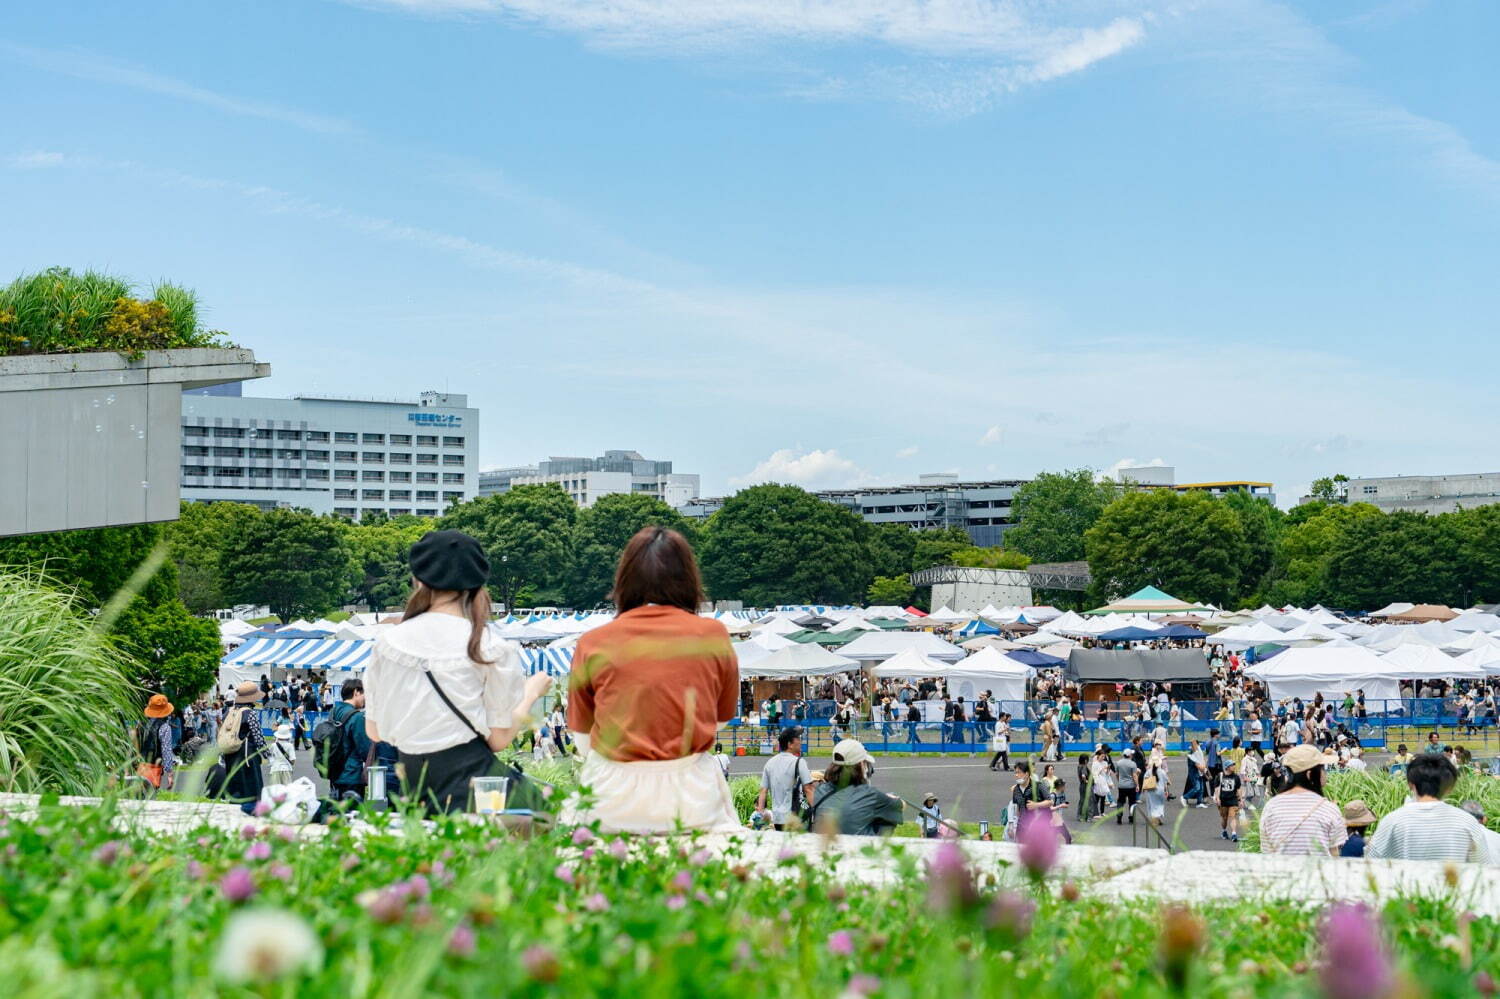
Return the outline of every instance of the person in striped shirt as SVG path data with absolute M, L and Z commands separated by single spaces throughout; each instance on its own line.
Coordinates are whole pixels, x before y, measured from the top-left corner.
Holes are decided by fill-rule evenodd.
M 1323 774 L 1328 759 L 1312 745 L 1302 744 L 1290 748 L 1281 759 L 1282 766 L 1288 775 L 1288 786 L 1274 795 L 1263 808 L 1260 821 L 1262 852 L 1292 855 L 1335 856 L 1348 837 L 1341 810 L 1323 795 Z
M 1459 774 L 1451 761 L 1441 754 L 1425 753 L 1410 762 L 1405 771 L 1412 799 L 1382 819 L 1370 843 L 1368 855 L 1378 858 L 1445 861 L 1486 862 L 1490 859 L 1482 828 L 1464 811 L 1440 800 L 1456 783 Z

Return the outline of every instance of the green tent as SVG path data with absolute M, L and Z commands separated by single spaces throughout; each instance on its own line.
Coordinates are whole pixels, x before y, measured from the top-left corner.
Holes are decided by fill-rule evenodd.
M 1086 615 L 1102 615 L 1114 613 L 1128 614 L 1133 613 L 1182 613 L 1196 611 L 1210 611 L 1214 608 L 1187 602 L 1179 599 L 1154 586 L 1146 586 L 1130 596 L 1085 612 Z

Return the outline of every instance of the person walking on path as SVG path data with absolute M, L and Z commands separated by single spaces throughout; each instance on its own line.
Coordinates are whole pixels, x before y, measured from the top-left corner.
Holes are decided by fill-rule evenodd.
M 1132 752 L 1128 751 L 1124 753 L 1116 764 L 1116 782 L 1118 793 L 1119 814 L 1117 814 L 1117 824 L 1121 824 L 1127 816 L 1130 823 L 1134 825 L 1135 809 L 1138 798 L 1138 784 L 1140 768 Z
M 259 801 L 264 784 L 262 766 L 267 754 L 267 747 L 261 724 L 258 707 L 263 698 L 261 686 L 253 681 L 246 681 L 236 688 L 233 708 L 227 711 L 217 735 L 218 745 L 226 771 L 226 795 L 248 813 Z
M 766 814 L 768 801 L 771 825 L 778 831 L 783 830 L 791 817 L 797 816 L 811 804 L 813 788 L 811 774 L 806 760 L 802 755 L 803 729 L 793 726 L 780 731 L 778 738 L 779 752 L 765 763 L 761 777 L 761 788 L 757 798 L 756 811 Z
M 988 767 L 994 772 L 999 768 L 1009 769 L 1009 758 L 1011 727 L 1010 722 L 1010 714 L 1002 711 L 994 727 L 990 743 L 993 754 Z
M 168 791 L 173 786 L 176 766 L 173 731 L 169 721 L 175 708 L 162 693 L 153 694 L 143 712 L 145 720 L 137 730 L 137 747 L 142 758 L 141 775 L 159 789 Z
M 1412 799 L 1382 818 L 1369 844 L 1368 855 L 1377 858 L 1472 862 L 1485 863 L 1491 859 L 1482 829 L 1464 810 L 1441 801 L 1458 780 L 1458 773 L 1451 762 L 1442 754 L 1425 754 L 1413 760 L 1406 768 L 1406 778 Z
M 377 637 L 358 702 L 364 713 L 364 738 L 356 747 L 383 742 L 393 746 L 404 774 L 402 788 L 432 812 L 461 811 L 468 805 L 470 779 L 483 776 L 520 777 L 494 755 L 511 744 L 551 681 L 543 672 L 523 680 L 519 648 L 489 634 L 490 600 L 486 586 L 490 573 L 489 560 L 476 540 L 457 530 L 427 532 L 411 549 L 409 559 L 414 585 L 400 622 Z M 366 757 L 353 754 L 341 774 L 363 765 Z
M 697 615 L 705 597 L 694 553 L 683 535 L 663 527 L 646 527 L 629 541 L 618 563 L 612 595 L 618 612 L 614 621 L 579 637 L 570 676 L 567 719 L 585 757 L 578 782 L 593 791 L 594 801 L 587 806 L 571 803 L 562 816 L 563 822 L 598 822 L 605 832 L 665 833 L 677 830 L 732 831 L 742 828 L 728 787 L 710 753 L 720 724 L 735 717 L 740 668 L 723 623 Z

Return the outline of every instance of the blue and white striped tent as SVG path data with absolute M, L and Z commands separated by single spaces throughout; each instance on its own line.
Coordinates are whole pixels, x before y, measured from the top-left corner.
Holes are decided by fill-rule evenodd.
M 310 669 L 334 671 L 350 671 L 361 670 L 368 664 L 373 648 L 372 641 L 304 638 L 257 637 L 246 642 L 223 657 L 221 667 L 234 667 L 300 669 Z
M 574 649 L 570 646 L 563 648 L 525 648 L 521 650 L 524 671 L 528 676 L 542 671 L 551 676 L 564 676 L 570 673 Z

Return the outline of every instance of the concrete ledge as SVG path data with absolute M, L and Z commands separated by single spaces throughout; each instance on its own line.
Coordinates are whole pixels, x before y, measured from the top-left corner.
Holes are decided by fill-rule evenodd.
M 1071 879 L 1085 895 L 1107 901 L 1179 901 L 1202 905 L 1256 902 L 1319 907 L 1337 899 L 1379 904 L 1394 898 L 1443 897 L 1456 910 L 1500 918 L 1500 877 L 1493 865 L 1282 856 L 1198 851 L 1169 855 L 1160 850 L 1072 845 L 1062 847 L 1058 864 L 1047 880 L 1054 888 Z M 932 841 L 746 831 L 700 837 L 699 844 L 732 863 L 744 864 L 767 878 L 790 878 L 800 868 L 786 862 L 797 858 L 826 869 L 845 882 L 882 886 L 896 883 L 906 868 L 922 869 L 940 843 Z M 206 826 L 234 835 L 250 821 L 235 805 L 122 800 L 116 820 L 121 827 L 166 835 L 182 835 Z M 1014 843 L 963 841 L 959 844 L 977 871 L 1003 885 L 1019 886 L 1026 881 Z M 35 816 L 39 801 L 35 795 L 0 794 L 0 811 L 23 819 Z M 97 807 L 99 798 L 63 797 L 59 803 L 74 807 Z M 314 839 L 327 834 L 324 826 L 294 827 L 299 838 Z M 642 840 L 651 849 L 669 850 L 679 842 L 675 837 Z M 355 820 L 356 833 L 375 834 L 374 827 Z M 575 848 L 558 841 L 559 853 L 577 852 Z
M 113 387 L 124 385 L 175 384 L 191 388 L 264 377 L 270 375 L 270 365 L 256 362 L 253 350 L 243 348 L 188 348 L 146 352 L 138 360 L 130 360 L 120 353 L 105 352 L 6 356 L 0 357 L 0 392 L 74 388 Z

